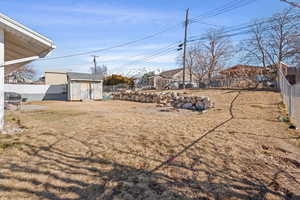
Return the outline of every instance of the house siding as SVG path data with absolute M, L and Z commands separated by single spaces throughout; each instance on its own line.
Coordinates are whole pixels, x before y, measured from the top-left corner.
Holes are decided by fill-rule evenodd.
M 48 85 L 56 85 L 67 84 L 67 75 L 66 73 L 54 72 L 45 72 L 45 83 Z

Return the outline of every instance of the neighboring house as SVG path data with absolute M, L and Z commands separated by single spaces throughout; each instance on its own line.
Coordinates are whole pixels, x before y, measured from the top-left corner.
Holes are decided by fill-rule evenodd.
M 50 85 L 60 85 L 69 83 L 67 81 L 67 71 L 62 71 L 56 70 L 58 71 L 46 71 L 45 74 L 45 84 Z
M 67 90 L 68 86 L 67 75 L 67 71 L 60 70 L 57 70 L 53 71 L 46 71 L 45 73 L 44 82 L 45 80 L 45 85 L 49 85 L 52 92 L 53 91 L 60 91 L 62 93 L 58 96 L 61 96 L 61 98 L 55 100 L 66 100 L 68 99 Z M 46 100 L 51 100 L 53 99 L 53 95 L 46 95 L 45 101 Z M 59 90 L 58 89 L 59 87 Z
M 266 67 L 257 66 L 245 65 L 236 65 L 232 67 L 226 69 L 219 72 L 224 78 L 225 84 L 226 85 L 228 86 L 239 85 L 240 82 L 244 82 L 245 87 L 252 86 L 256 84 L 261 81 L 266 80 L 270 82 L 276 80 L 276 70 L 279 66 L 282 72 L 290 82 L 292 84 L 294 84 L 298 82 L 296 81 L 300 81 L 300 70 L 292 67 L 288 67 L 288 65 L 283 63 L 279 64 L 281 65 L 270 65 Z M 245 82 L 247 82 L 246 86 Z
M 175 69 L 162 72 L 158 75 L 154 77 L 154 87 L 158 89 L 175 88 L 177 88 L 181 86 L 183 82 L 183 69 L 181 68 L 177 69 Z M 193 73 L 191 76 L 189 69 L 186 69 L 185 74 L 185 84 L 191 84 L 196 85 L 197 81 L 197 79 L 195 75 Z M 191 79 L 192 77 L 192 81 Z
M 286 77 L 287 79 L 292 85 L 300 83 L 300 68 L 298 67 L 289 67 L 287 68 Z
M 240 65 L 240 64 L 223 70 L 219 72 L 224 78 L 224 86 L 231 87 L 238 87 L 242 88 L 253 87 L 257 86 L 257 82 L 264 79 L 264 75 L 266 72 L 266 68 L 257 66 L 245 65 Z
M 69 72 L 68 74 L 67 72 L 68 92 L 68 100 L 71 101 L 85 100 L 89 99 L 94 100 L 98 100 L 102 99 L 102 97 L 103 79 L 97 75 L 85 73 L 81 73 Z
M 265 69 L 265 68 L 257 66 L 245 65 L 240 65 L 240 64 L 223 70 L 218 73 L 227 77 L 231 77 L 244 75 L 249 77 L 250 76 L 254 76 L 262 74 Z

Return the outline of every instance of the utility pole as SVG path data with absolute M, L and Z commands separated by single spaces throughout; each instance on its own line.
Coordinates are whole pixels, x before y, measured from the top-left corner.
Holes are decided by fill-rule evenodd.
M 97 72 L 97 62 L 96 58 L 100 56 L 95 56 L 94 54 L 93 58 L 94 68 L 94 73 L 96 76 Z
M 192 84 L 192 62 L 189 68 L 190 76 L 190 84 Z
M 183 89 L 185 89 L 185 78 L 186 62 L 186 48 L 187 36 L 188 28 L 189 20 L 188 22 L 189 12 L 189 7 L 186 11 L 185 24 L 185 32 L 184 36 L 183 51 Z

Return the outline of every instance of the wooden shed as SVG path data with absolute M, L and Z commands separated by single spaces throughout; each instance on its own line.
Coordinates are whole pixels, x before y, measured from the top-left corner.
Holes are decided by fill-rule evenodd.
M 103 82 L 102 78 L 96 75 L 85 73 L 81 73 L 69 72 L 68 74 L 67 72 L 68 88 L 68 100 L 70 101 L 91 100 L 98 100 L 102 99 Z

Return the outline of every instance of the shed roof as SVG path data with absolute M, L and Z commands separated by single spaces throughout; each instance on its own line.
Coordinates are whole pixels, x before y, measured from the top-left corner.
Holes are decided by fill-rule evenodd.
M 67 74 L 68 73 L 67 70 L 49 70 L 45 71 L 45 73 L 49 73 L 60 74 Z
M 101 76 L 87 73 L 82 73 L 72 72 L 68 72 L 67 75 L 69 80 L 76 80 L 91 81 L 102 81 L 102 77 Z

